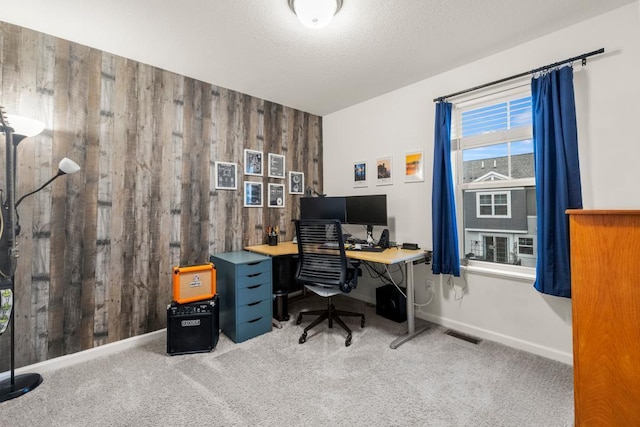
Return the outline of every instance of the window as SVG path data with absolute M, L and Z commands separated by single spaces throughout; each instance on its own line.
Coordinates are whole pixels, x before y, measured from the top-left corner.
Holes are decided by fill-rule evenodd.
M 521 255 L 534 255 L 533 237 L 519 237 L 518 240 L 518 253 Z
M 499 217 L 506 218 L 511 217 L 510 192 L 476 192 L 477 204 L 477 208 L 476 213 L 478 218 L 488 217 L 499 218 Z
M 463 220 L 459 222 L 464 256 L 470 260 L 535 267 L 535 250 L 536 217 L 531 98 L 529 89 L 518 88 L 487 96 L 454 105 L 452 125 L 452 153 L 457 191 L 458 210 Z

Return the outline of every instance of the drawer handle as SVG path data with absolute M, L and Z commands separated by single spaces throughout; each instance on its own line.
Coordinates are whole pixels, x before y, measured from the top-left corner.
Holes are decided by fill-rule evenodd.
M 262 263 L 260 262 L 262 261 L 258 261 L 256 262 L 250 262 L 246 264 L 251 266 L 255 265 Z
M 262 274 L 262 272 L 258 273 L 256 273 L 248 275 L 247 277 L 253 278 L 254 277 L 258 276 Z
M 262 316 L 258 318 L 253 320 L 248 321 L 248 323 L 254 323 L 262 319 Z
M 249 306 L 254 306 L 259 304 L 263 301 L 258 301 L 256 302 L 255 302 L 247 304 Z
M 250 286 L 246 289 L 253 289 L 251 290 L 258 288 L 262 286 L 261 284 L 258 285 Z

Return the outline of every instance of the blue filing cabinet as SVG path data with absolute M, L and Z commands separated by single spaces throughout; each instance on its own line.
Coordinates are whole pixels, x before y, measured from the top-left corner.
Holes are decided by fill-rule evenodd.
M 272 265 L 270 257 L 244 251 L 215 254 L 210 257 L 216 268 L 216 286 L 220 301 L 220 327 L 225 335 L 235 342 L 239 343 L 270 331 L 272 324 Z

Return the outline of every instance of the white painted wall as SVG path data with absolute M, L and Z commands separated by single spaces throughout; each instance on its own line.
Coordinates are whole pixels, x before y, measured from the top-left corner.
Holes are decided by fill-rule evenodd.
M 605 54 L 589 60 L 585 69 L 576 63 L 574 77 L 578 115 L 580 155 L 584 208 L 640 208 L 640 193 L 636 190 L 640 177 L 640 139 L 636 127 L 640 116 L 640 17 L 638 2 L 514 48 L 326 116 L 323 120 L 324 155 L 324 191 L 330 195 L 341 195 L 387 193 L 389 214 L 393 219 L 390 238 L 399 242 L 417 242 L 424 248 L 431 248 L 431 184 L 434 98 L 605 47 Z M 463 299 L 458 299 L 466 281 L 457 278 L 455 289 L 431 275 L 429 267 L 420 267 L 416 275 L 416 303 L 427 301 L 431 296 L 424 283 L 433 281 L 434 302 L 420 310 L 417 316 L 469 333 L 569 363 L 572 363 L 571 303 L 569 299 L 545 296 L 532 289 L 532 279 L 509 279 L 468 271 Z M 352 184 L 353 161 L 367 159 L 371 173 L 377 157 L 394 155 L 394 182 L 392 186 L 376 186 L 371 177 L 367 188 L 354 188 Z M 423 148 L 426 156 L 425 182 L 403 183 L 403 162 L 405 152 Z M 353 295 L 370 302 L 376 302 L 372 286 L 360 286 Z M 380 226 L 373 233 L 380 233 Z

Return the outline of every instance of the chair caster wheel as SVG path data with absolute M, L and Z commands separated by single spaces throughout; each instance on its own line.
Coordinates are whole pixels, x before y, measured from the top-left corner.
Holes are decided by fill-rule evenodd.
M 351 334 L 349 335 L 348 335 L 345 342 L 345 346 L 347 347 L 351 345 L 352 338 Z
M 302 319 L 302 314 L 298 314 L 300 315 L 298 316 L 296 321 L 296 325 L 299 325 L 301 323 Z
M 364 315 L 361 319 L 361 328 L 364 328 L 365 326 L 365 319 Z
M 306 342 L 307 333 L 306 332 L 302 334 L 299 340 L 299 344 L 302 344 Z

